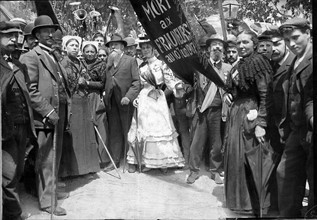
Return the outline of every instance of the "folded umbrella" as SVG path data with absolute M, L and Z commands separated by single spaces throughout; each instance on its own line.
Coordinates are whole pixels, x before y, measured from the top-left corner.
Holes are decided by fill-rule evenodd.
M 277 154 L 273 152 L 272 148 L 268 142 L 263 143 L 265 144 L 260 143 L 249 151 L 245 153 L 247 163 L 246 176 L 249 190 L 251 199 L 251 204 L 254 211 L 255 215 L 262 217 L 262 211 L 264 207 L 265 201 L 267 195 L 268 183 L 273 170 L 277 163 Z

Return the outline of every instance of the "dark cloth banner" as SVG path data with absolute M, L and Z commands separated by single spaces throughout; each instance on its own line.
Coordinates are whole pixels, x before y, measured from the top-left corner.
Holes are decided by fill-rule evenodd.
M 57 18 L 52 6 L 49 0 L 35 0 L 34 3 L 36 8 L 37 14 L 37 16 L 43 15 L 47 15 L 52 19 L 53 23 L 59 25 L 58 19 Z
M 181 1 L 177 0 L 130 0 L 131 3 L 137 15 L 139 20 L 142 24 L 144 29 L 162 58 L 172 70 L 177 75 L 188 83 L 193 84 L 193 73 L 197 71 L 203 74 L 217 85 L 223 87 L 224 83 L 212 67 L 208 58 L 200 50 L 195 39 L 195 36 L 185 15 L 182 9 Z

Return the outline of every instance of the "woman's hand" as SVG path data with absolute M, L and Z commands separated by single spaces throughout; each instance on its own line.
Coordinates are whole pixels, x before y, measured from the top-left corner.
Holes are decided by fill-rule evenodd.
M 258 141 L 263 144 L 265 140 L 264 139 L 265 133 L 266 135 L 265 129 L 258 125 L 255 127 L 255 135 Z
M 136 109 L 138 106 L 138 98 L 136 98 L 133 102 L 133 105 Z

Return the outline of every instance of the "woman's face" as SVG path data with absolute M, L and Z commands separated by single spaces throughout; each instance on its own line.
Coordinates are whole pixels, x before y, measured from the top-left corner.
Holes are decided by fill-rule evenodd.
M 89 45 L 85 47 L 83 53 L 84 57 L 86 60 L 90 60 L 90 61 L 95 59 L 96 58 L 97 52 L 94 46 L 90 45 Z
M 243 57 L 247 57 L 254 52 L 255 48 L 255 46 L 252 40 L 252 36 L 249 34 L 241 33 L 237 38 L 237 45 L 239 56 Z
M 67 44 L 66 48 L 67 54 L 68 56 L 77 57 L 77 56 L 79 52 L 79 45 L 77 41 L 73 40 L 72 40 Z
M 141 49 L 142 55 L 146 58 L 150 58 L 154 56 L 154 53 L 153 48 L 150 44 L 144 43 L 145 44 L 141 44 Z
M 102 60 L 106 60 L 107 56 L 107 54 L 105 50 L 103 49 L 99 49 L 98 56 L 99 59 Z

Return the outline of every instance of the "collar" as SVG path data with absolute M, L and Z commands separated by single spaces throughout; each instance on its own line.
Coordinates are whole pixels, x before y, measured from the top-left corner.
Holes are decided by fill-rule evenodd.
M 48 47 L 45 45 L 41 43 L 38 44 L 41 48 L 42 49 L 47 52 L 49 53 L 53 50 L 49 47 Z
M 148 59 L 147 58 L 148 63 L 152 63 L 156 61 L 157 60 L 156 56 L 154 56 L 152 57 Z
M 282 65 L 286 60 L 288 57 L 290 53 L 288 49 L 287 48 L 286 53 L 281 61 L 278 62 L 278 63 L 281 67 Z

